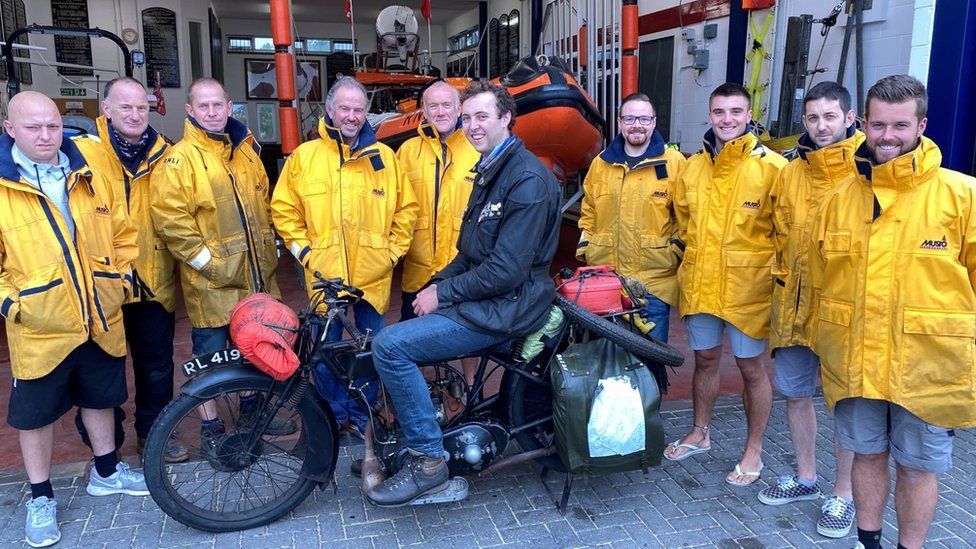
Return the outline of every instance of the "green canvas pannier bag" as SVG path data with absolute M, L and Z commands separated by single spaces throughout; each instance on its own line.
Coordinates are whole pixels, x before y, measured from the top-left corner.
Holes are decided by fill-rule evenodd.
M 553 399 L 553 417 L 558 455 L 569 471 L 575 473 L 609 473 L 651 468 L 660 464 L 664 445 L 664 434 L 659 410 L 661 395 L 656 379 L 642 362 L 622 347 L 606 339 L 600 338 L 570 345 L 563 353 L 557 355 L 550 367 Z

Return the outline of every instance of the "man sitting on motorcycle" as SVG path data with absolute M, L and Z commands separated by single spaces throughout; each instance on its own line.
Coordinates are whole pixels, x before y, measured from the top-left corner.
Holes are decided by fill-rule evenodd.
M 424 376 L 416 364 L 446 360 L 482 350 L 502 342 L 534 332 L 545 323 L 555 290 L 548 270 L 557 246 L 561 190 L 551 171 L 510 132 L 515 123 L 515 101 L 504 87 L 485 81 L 472 82 L 461 94 L 461 117 L 464 134 L 482 157 L 473 171 L 473 187 L 458 240 L 456 258 L 432 278 L 431 285 L 419 292 L 412 304 L 418 318 L 395 324 L 378 334 L 372 345 L 374 364 L 395 407 L 409 454 L 401 469 L 366 496 L 377 506 L 399 506 L 445 487 L 450 480 L 442 436 Z

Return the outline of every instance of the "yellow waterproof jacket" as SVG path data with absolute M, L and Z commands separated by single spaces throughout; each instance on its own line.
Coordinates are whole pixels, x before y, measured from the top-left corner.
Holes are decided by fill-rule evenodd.
M 364 291 L 364 298 L 382 315 L 389 305 L 393 267 L 408 250 L 418 207 L 412 188 L 402 175 L 394 153 L 389 147 L 377 141 L 369 125 L 365 124 L 360 133 L 357 147 L 353 149 L 344 143 L 338 130 L 322 119 L 319 125 L 320 138 L 301 145 L 290 155 L 283 168 L 272 198 L 272 213 L 275 226 L 291 252 L 306 269 L 306 287 L 311 291 L 312 273 L 317 272 L 325 278 L 339 277 Z
M 854 153 L 864 140 L 864 134 L 854 129 L 852 124 L 847 138 L 830 146 L 818 149 L 806 133 L 801 137 L 797 149 L 799 156 L 782 169 L 770 194 L 775 232 L 776 253 L 770 335 L 770 349 L 799 345 L 811 347 L 811 333 L 813 326 L 813 287 L 810 282 L 808 260 L 813 228 L 820 205 L 828 191 L 838 184 L 856 177 Z
M 174 312 L 176 304 L 176 273 L 174 260 L 165 243 L 158 235 L 153 224 L 150 211 L 150 173 L 164 156 L 170 145 L 163 136 L 150 127 L 148 151 L 138 168 L 134 173 L 121 163 L 112 142 L 106 117 L 101 115 L 96 121 L 98 136 L 81 135 L 73 139 L 93 171 L 98 173 L 115 185 L 116 193 L 125 197 L 128 216 L 138 232 L 138 242 L 139 253 L 134 263 L 134 284 L 130 301 L 159 301 L 167 311 Z
M 931 424 L 947 428 L 976 427 L 976 254 L 976 179 L 941 167 L 942 155 L 935 143 L 923 137 L 918 148 L 886 163 L 872 167 L 866 145 L 854 155 L 860 177 L 838 185 L 824 200 L 815 228 L 810 260 L 817 306 L 813 347 L 820 356 L 824 392 L 828 407 L 849 396 L 883 400 L 900 405 Z
M 151 213 L 156 230 L 180 265 L 181 280 L 186 308 L 193 328 L 220 327 L 228 324 L 231 309 L 242 298 L 256 292 L 278 293 L 276 280 L 277 256 L 274 234 L 270 223 L 268 178 L 259 156 L 259 147 L 248 129 L 235 119 L 228 119 L 227 133 L 214 133 L 204 130 L 191 118 L 187 118 L 183 140 L 173 146 L 151 175 Z
M 71 235 L 59 208 L 37 189 L 22 180 L 10 153 L 14 142 L 7 134 L 0 137 L 0 313 L 5 319 L 13 379 L 37 379 L 50 373 L 68 354 L 91 338 L 112 356 L 125 356 L 126 348 L 121 306 L 131 290 L 131 267 L 137 253 L 136 232 L 125 213 L 124 197 L 116 194 L 108 181 L 88 168 L 83 157 L 71 140 L 64 139 L 61 149 L 69 159 L 71 171 L 67 180 L 68 206 L 75 225 L 75 234 Z
M 633 168 L 628 165 L 624 149 L 624 138 L 619 134 L 591 164 L 583 185 L 584 193 L 579 224 L 581 237 L 576 256 L 590 265 L 612 265 L 620 275 L 634 277 L 641 281 L 654 296 L 671 305 L 678 305 L 677 269 L 679 261 L 670 244 L 678 230 L 672 206 L 674 183 L 688 162 L 680 152 L 666 148 L 662 137 L 655 131 L 644 157 Z
M 457 255 L 457 243 L 464 212 L 471 192 L 474 175 L 471 170 L 480 159 L 480 154 L 471 145 L 461 130 L 457 129 L 442 143 L 434 126 L 426 123 L 418 127 L 419 136 L 406 141 L 396 153 L 400 169 L 410 184 L 417 200 L 419 209 L 410 247 L 404 259 L 401 289 L 406 292 L 417 292 L 439 271 L 445 267 Z
M 714 137 L 710 129 L 705 135 L 703 151 L 691 157 L 685 170 L 676 182 L 674 206 L 679 228 L 676 246 L 685 251 L 678 275 L 680 292 L 679 309 L 682 316 L 705 313 L 722 318 L 752 338 L 768 338 L 773 279 L 771 270 L 774 258 L 773 229 L 769 193 L 780 169 L 788 163 L 784 158 L 760 144 L 752 130 L 727 143 L 717 155 L 714 151 Z

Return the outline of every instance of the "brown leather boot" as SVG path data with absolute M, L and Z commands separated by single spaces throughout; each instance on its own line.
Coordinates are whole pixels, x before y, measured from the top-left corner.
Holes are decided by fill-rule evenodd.
M 374 488 L 372 493 L 365 494 L 368 499 L 377 506 L 386 507 L 394 507 L 408 504 L 418 497 L 427 493 L 445 488 L 449 481 L 449 471 L 444 457 L 434 458 L 408 449 L 409 454 L 400 470 L 393 476 Z

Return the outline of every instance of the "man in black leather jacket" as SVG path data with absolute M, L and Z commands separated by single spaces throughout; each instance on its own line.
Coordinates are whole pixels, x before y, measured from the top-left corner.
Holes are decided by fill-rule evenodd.
M 473 173 L 473 187 L 457 244 L 459 252 L 455 259 L 432 279 L 431 285 L 419 292 L 412 306 L 419 317 L 386 328 L 373 342 L 373 360 L 394 405 L 410 452 L 401 469 L 367 496 L 376 504 L 383 506 L 403 505 L 426 493 L 441 489 L 449 480 L 442 436 L 424 378 L 416 364 L 445 360 L 478 351 L 537 330 L 545 323 L 555 290 L 548 271 L 557 246 L 561 190 L 552 173 L 510 132 L 515 122 L 515 103 L 506 88 L 484 81 L 472 83 L 462 94 L 461 120 L 464 133 L 482 156 Z

